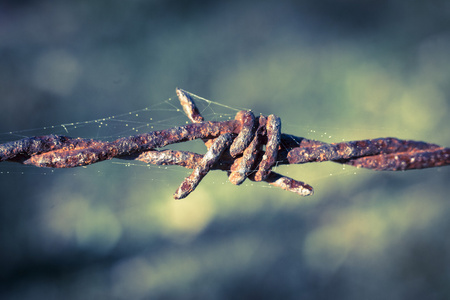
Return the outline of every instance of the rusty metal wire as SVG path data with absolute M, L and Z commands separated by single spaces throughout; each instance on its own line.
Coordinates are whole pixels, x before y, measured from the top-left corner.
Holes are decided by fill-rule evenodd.
M 450 148 L 446 148 L 430 143 L 392 138 L 383 138 L 327 144 L 323 142 L 281 133 L 281 119 L 275 115 L 255 117 L 251 111 L 242 111 L 237 114 L 234 120 L 217 122 L 205 121 L 188 92 L 178 89 L 176 91 L 184 111 L 193 124 L 121 138 L 114 141 L 103 141 L 54 135 L 31 137 L 0 145 L 0 161 L 11 161 L 39 167 L 68 168 L 83 166 L 113 158 L 142 161 L 149 164 L 162 165 L 178 165 L 195 170 L 186 178 L 174 194 L 175 199 L 184 198 L 194 190 L 202 179 L 211 170 L 222 170 L 228 173 L 230 182 L 239 185 L 247 178 L 253 181 L 264 181 L 279 188 L 305 196 L 313 194 L 313 189 L 310 185 L 276 173 L 271 170 L 275 165 L 330 161 L 373 170 L 398 171 L 446 166 L 450 164 Z M 163 150 L 158 149 L 174 143 L 186 142 L 195 139 L 202 139 L 208 149 L 205 155 L 185 151 Z

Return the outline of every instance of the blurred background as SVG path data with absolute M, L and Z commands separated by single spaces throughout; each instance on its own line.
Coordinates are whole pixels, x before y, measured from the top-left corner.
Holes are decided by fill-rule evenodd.
M 397 173 L 356 170 L 329 163 L 278 168 L 279 172 L 314 185 L 315 196 L 304 198 L 262 185 L 232 186 L 220 171 L 209 174 L 193 194 L 183 201 L 172 200 L 172 194 L 189 171 L 178 168 L 155 171 L 135 165 L 127 167 L 111 161 L 73 170 L 46 170 L 9 163 L 0 163 L 0 299 L 331 299 L 450 299 L 450 242 L 447 237 L 450 227 L 450 167 Z M 194 1 L 168 0 L 96 1 L 4 0 L 0 2 L 0 132 L 18 131 L 115 115 L 150 106 L 175 96 L 175 86 L 231 107 L 246 107 L 265 114 L 280 115 L 284 132 L 331 142 L 391 136 L 450 146 L 450 3 L 446 1 L 355 0 L 293 1 Z M 14 139 L 12 135 L 3 134 L 2 142 Z

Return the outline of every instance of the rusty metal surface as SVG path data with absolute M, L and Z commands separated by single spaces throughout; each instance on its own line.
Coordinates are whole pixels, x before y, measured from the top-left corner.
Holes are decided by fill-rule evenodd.
M 244 151 L 243 155 L 235 160 L 231 168 L 231 172 L 229 176 L 230 182 L 236 185 L 242 184 L 255 166 L 256 166 L 256 162 L 261 155 L 262 151 L 261 146 L 263 140 L 263 136 L 266 134 L 265 127 L 268 119 L 264 116 L 260 116 L 258 119 L 259 126 L 255 133 L 252 141 L 248 147 Z
M 281 136 L 281 122 L 280 118 L 274 115 L 269 115 L 267 119 L 266 129 L 267 131 L 267 141 L 265 154 L 262 157 L 258 170 L 255 175 L 255 181 L 262 181 L 266 179 L 271 171 L 271 169 L 275 164 L 277 160 L 278 150 L 279 145 Z
M 135 156 L 124 156 L 123 159 L 132 159 L 144 162 L 148 164 L 161 165 L 176 165 L 184 167 L 191 169 L 194 169 L 196 165 L 200 162 L 203 157 L 203 155 L 186 151 L 166 150 L 159 151 L 155 150 L 149 150 L 151 151 L 146 151 Z
M 35 155 L 61 149 L 62 150 L 69 150 L 77 148 L 87 147 L 93 144 L 95 141 L 87 139 L 77 138 L 72 138 L 65 136 L 50 135 L 46 136 L 39 136 L 31 138 L 28 138 L 3 144 L 0 145 L 0 162 L 6 160 L 23 162 L 25 160 Z
M 303 182 L 295 180 L 291 178 L 283 176 L 274 172 L 271 172 L 266 180 L 266 182 L 267 182 L 284 190 L 295 193 L 301 196 L 308 196 L 313 194 L 313 188 L 309 185 Z
M 235 120 L 239 121 L 242 125 L 242 129 L 234 141 L 230 148 L 230 155 L 235 158 L 237 155 L 242 154 L 249 145 L 254 137 L 256 120 L 254 114 L 250 111 L 241 111 L 236 114 Z
M 379 138 L 377 139 L 365 140 L 326 144 L 315 147 L 298 147 L 291 150 L 288 155 L 288 161 L 292 164 L 311 162 L 317 161 L 344 160 L 358 157 L 382 154 L 387 154 L 399 152 L 410 152 L 415 150 L 434 149 L 440 148 L 438 145 L 430 144 L 424 142 L 420 142 L 408 140 L 402 140 L 395 138 Z
M 175 193 L 174 196 L 175 199 L 181 199 L 187 197 L 197 186 L 204 177 L 211 169 L 216 163 L 218 163 L 222 154 L 230 145 L 233 140 L 231 133 L 225 133 L 218 137 L 211 146 L 201 160 L 196 166 L 190 176 L 185 179 Z
M 450 165 L 450 148 L 436 148 L 432 150 L 412 150 L 407 152 L 403 152 L 377 155 L 357 158 L 349 161 L 346 163 L 355 167 L 373 169 L 373 170 L 396 171 L 403 171 L 407 170 L 429 168 Z
M 204 121 L 204 119 L 201 115 L 197 107 L 188 92 L 178 88 L 176 88 L 176 93 L 184 111 L 192 123 L 199 123 Z
M 204 176 L 211 170 L 222 170 L 228 172 L 230 183 L 240 184 L 247 178 L 253 181 L 263 181 L 280 188 L 304 196 L 313 194 L 313 188 L 307 184 L 273 172 L 272 167 L 276 165 L 331 161 L 356 167 L 387 171 L 398 171 L 437 167 L 450 165 L 450 149 L 424 142 L 398 139 L 393 137 L 327 144 L 323 142 L 281 133 L 281 121 L 275 115 L 254 117 L 251 111 L 242 111 L 237 114 L 235 120 L 216 122 L 205 122 L 194 102 L 188 92 L 177 88 L 177 94 L 185 112 L 193 124 L 121 138 L 114 141 L 104 141 L 53 135 L 26 138 L 0 145 L 0 161 L 12 161 L 39 167 L 68 168 L 86 165 L 113 158 L 142 161 L 149 164 L 164 165 L 178 165 L 195 170 L 185 179 L 174 195 L 177 199 L 184 198 L 194 190 Z M 202 139 L 209 150 L 203 155 L 191 152 L 159 149 L 171 144 L 189 141 L 195 139 Z
M 61 136 L 35 137 L 23 139 L 18 141 L 0 145 L 0 160 L 19 160 L 24 157 L 30 157 L 22 163 L 33 165 L 40 167 L 67 168 L 82 166 L 114 158 L 119 156 L 130 155 L 134 153 L 152 149 L 160 148 L 171 144 L 183 142 L 201 138 L 208 139 L 215 138 L 224 133 L 232 132 L 237 133 L 240 131 L 240 123 L 234 120 L 222 122 L 208 122 L 189 124 L 184 126 L 127 137 L 121 138 L 111 142 L 105 142 L 93 140 L 75 139 Z

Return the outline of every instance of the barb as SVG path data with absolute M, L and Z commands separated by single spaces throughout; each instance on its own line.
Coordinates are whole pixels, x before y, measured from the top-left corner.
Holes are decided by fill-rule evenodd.
M 177 190 L 174 195 L 176 199 L 180 199 L 184 198 L 192 192 L 215 164 L 219 161 L 222 154 L 225 150 L 231 143 L 233 139 L 231 133 L 226 133 L 217 138 L 197 165 L 191 175 L 185 179 Z
M 329 161 L 374 170 L 395 171 L 428 168 L 450 165 L 450 148 L 446 148 L 430 143 L 392 138 L 383 138 L 328 144 L 323 142 L 281 133 L 281 120 L 273 115 L 255 117 L 251 111 L 239 111 L 234 120 L 218 122 L 205 121 L 188 92 L 178 89 L 176 91 L 183 109 L 193 124 L 121 138 L 114 141 L 104 141 L 53 135 L 26 138 L 0 145 L 0 161 L 12 161 L 39 167 L 68 168 L 87 165 L 113 158 L 142 161 L 149 164 L 164 165 L 178 165 L 195 170 L 186 178 L 174 194 L 175 199 L 184 198 L 193 191 L 210 170 L 222 170 L 228 173 L 230 182 L 239 185 L 247 178 L 253 181 L 263 181 L 280 188 L 305 196 L 313 194 L 313 189 L 310 185 L 276 173 L 271 170 L 274 165 Z M 195 139 L 202 139 L 208 149 L 205 155 L 190 152 L 158 149 L 174 143 L 186 142 Z
M 229 154 L 234 158 L 244 150 L 243 156 L 231 161 L 231 168 L 225 163 L 224 158 L 219 165 L 224 166 L 227 165 L 226 170 L 229 175 L 230 182 L 237 185 L 241 184 L 247 177 L 253 181 L 261 181 L 261 178 L 256 179 L 254 174 L 251 173 L 251 167 L 255 165 L 257 158 L 261 158 L 261 149 L 262 139 L 266 133 L 266 128 L 267 118 L 261 115 L 258 119 L 259 127 L 255 128 L 256 122 L 255 117 L 251 111 L 241 111 L 236 114 L 235 120 L 241 123 L 242 127 L 238 135 L 232 144 L 229 150 Z M 313 188 L 307 184 L 273 172 L 269 173 L 268 169 L 265 181 L 274 186 L 304 196 L 313 194 Z M 180 89 L 177 89 L 177 94 L 184 109 L 189 119 L 195 123 L 199 119 L 203 120 L 194 102 L 188 93 Z M 209 148 L 213 140 L 203 140 L 208 148 Z M 263 162 L 268 159 L 267 156 L 260 161 Z M 280 130 L 281 124 L 278 124 L 277 130 Z M 183 184 L 178 188 L 183 190 Z M 266 162 L 268 168 L 272 166 Z M 276 121 L 274 116 L 272 123 Z M 177 192 L 174 197 L 177 198 Z M 195 172 L 190 176 L 194 176 Z M 187 196 L 187 194 L 182 195 Z

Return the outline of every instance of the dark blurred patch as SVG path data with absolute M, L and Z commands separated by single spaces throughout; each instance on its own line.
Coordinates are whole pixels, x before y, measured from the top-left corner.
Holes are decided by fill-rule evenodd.
M 298 4 L 298 9 L 301 10 L 304 6 L 309 13 L 315 16 L 318 26 L 326 26 L 332 31 L 340 31 L 348 33 L 366 33 L 373 32 L 379 29 L 380 25 L 384 25 L 385 19 L 391 10 L 390 1 L 384 0 L 379 1 L 373 0 L 353 1 L 355 0 L 326 0 L 324 1 L 305 1 L 304 4 Z
M 35 2 L 38 2 L 35 0 L 4 0 L 0 2 L 0 9 L 5 10 L 19 10 L 26 7 Z

